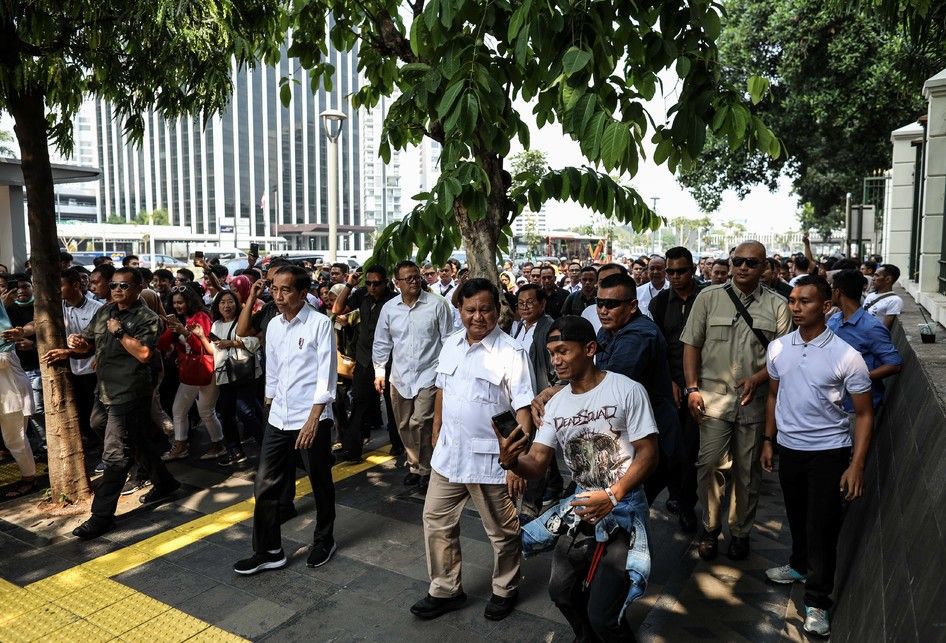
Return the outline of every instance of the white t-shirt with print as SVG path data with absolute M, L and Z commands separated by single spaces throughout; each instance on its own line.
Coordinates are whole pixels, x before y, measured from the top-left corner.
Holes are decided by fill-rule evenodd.
M 585 489 L 602 489 L 614 484 L 624 475 L 634 459 L 635 449 L 631 443 L 658 432 L 647 393 L 642 385 L 618 373 L 606 372 L 603 380 L 593 389 L 581 394 L 574 394 L 570 385 L 557 393 L 546 405 L 543 421 L 534 441 L 554 449 L 557 442 L 561 445 L 566 463 L 571 470 L 575 481 Z
M 901 297 L 895 294 L 883 293 L 883 294 L 874 292 L 867 295 L 864 302 L 864 308 L 873 316 L 883 321 L 886 315 L 900 315 L 903 308 L 903 302 Z

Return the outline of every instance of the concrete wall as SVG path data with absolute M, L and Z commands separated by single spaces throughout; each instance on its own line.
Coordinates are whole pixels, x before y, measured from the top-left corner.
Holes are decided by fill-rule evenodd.
M 923 320 L 915 304 L 901 291 L 906 307 L 892 334 L 905 363 L 902 374 L 888 381 L 887 403 L 881 412 L 866 468 L 866 496 L 851 505 L 840 537 L 836 593 L 839 600 L 832 621 L 832 641 L 946 641 L 946 518 L 946 328 L 938 327 L 937 344 L 921 344 L 917 328 Z

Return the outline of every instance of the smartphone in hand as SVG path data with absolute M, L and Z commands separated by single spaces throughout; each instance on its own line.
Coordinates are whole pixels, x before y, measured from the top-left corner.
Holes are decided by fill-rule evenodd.
M 494 422 L 503 438 L 508 438 L 517 427 L 518 423 L 514 414 L 510 411 L 506 411 L 504 412 L 492 417 L 492 421 Z

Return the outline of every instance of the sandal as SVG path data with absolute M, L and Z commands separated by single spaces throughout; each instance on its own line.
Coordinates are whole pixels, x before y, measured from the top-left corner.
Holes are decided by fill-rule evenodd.
M 19 484 L 13 490 L 9 491 L 5 494 L 5 499 L 15 499 L 33 492 L 37 488 L 35 477 L 31 479 L 22 479 Z

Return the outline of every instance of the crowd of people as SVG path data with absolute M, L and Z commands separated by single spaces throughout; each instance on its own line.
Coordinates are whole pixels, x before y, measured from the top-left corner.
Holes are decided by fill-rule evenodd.
M 494 285 L 452 260 L 441 267 L 401 260 L 390 273 L 385 266 L 313 265 L 276 257 L 262 265 L 256 255 L 232 275 L 222 265 L 197 259 L 197 270 L 148 270 L 132 255 L 118 267 L 103 256 L 90 272 L 62 254 L 61 291 L 68 346 L 37 353 L 30 274 L 0 274 L 0 419 L 5 453 L 16 461 L 23 478 L 6 496 L 31 493 L 45 448 L 40 365 L 68 363 L 89 474 L 100 475 L 90 517 L 73 532 L 82 539 L 100 536 L 114 527 L 118 498 L 151 487 L 139 500 L 146 504 L 171 498 L 180 486 L 165 463 L 199 457 L 226 469 L 248 463 L 246 444 L 256 444 L 253 554 L 233 564 L 234 573 L 249 575 L 286 565 L 279 525 L 296 515 L 293 499 L 296 468 L 302 465 L 311 480 L 317 513 L 308 566 L 326 565 L 336 550 L 333 463 L 360 461 L 373 431 L 386 429 L 391 451 L 404 464 L 403 484 L 424 496 L 423 526 L 430 579 L 429 592 L 410 609 L 420 619 L 433 619 L 464 604 L 459 525 L 465 501 L 473 500 L 495 552 L 492 591 L 484 617 L 503 620 L 517 605 L 522 557 L 552 550 L 551 597 L 582 641 L 632 641 L 624 609 L 645 590 L 650 564 L 646 525 L 651 509 L 676 515 L 681 532 L 696 535 L 700 557 L 714 560 L 727 521 L 727 556 L 736 562 L 749 556 L 762 470 L 772 471 L 775 454 L 792 540 L 791 556 L 785 565 L 765 572 L 773 583 L 805 583 L 805 631 L 829 634 L 836 550 L 844 504 L 860 497 L 874 416 L 884 399 L 884 378 L 899 372 L 902 363 L 889 333 L 903 302 L 892 290 L 900 271 L 879 259 L 814 257 L 806 237 L 804 251 L 787 257 L 769 256 L 760 242 L 742 242 L 726 258 L 694 257 L 686 248 L 601 264 L 564 258 L 558 265 L 505 262 Z M 665 489 L 664 507 L 653 505 Z

